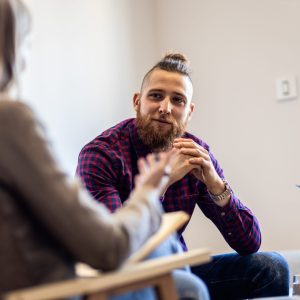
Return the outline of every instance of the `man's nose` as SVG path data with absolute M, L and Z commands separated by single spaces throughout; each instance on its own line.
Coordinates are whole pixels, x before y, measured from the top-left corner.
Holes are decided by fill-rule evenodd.
M 160 102 L 159 113 L 162 114 L 171 114 L 172 108 L 172 104 L 169 98 L 167 97 L 162 101 Z

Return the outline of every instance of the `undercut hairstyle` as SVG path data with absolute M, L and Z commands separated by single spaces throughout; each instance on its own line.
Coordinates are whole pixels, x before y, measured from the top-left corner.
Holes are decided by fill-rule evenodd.
M 5 91 L 15 78 L 16 74 L 16 59 L 17 55 L 16 53 L 18 45 L 22 42 L 25 36 L 30 32 L 31 28 L 31 18 L 28 10 L 26 6 L 19 0 L 0 0 L 0 92 Z
M 178 73 L 188 77 L 192 83 L 190 74 L 191 72 L 189 65 L 189 62 L 185 55 L 184 55 L 180 53 L 167 53 L 164 57 L 151 68 L 146 74 L 143 79 L 141 87 L 141 90 L 143 90 L 145 84 L 154 70 L 163 70 L 165 71 Z

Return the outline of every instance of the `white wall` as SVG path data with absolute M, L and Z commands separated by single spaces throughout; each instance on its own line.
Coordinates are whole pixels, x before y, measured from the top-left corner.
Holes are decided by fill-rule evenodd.
M 263 250 L 298 248 L 300 244 L 300 235 L 295 233 L 300 207 L 300 191 L 295 188 L 295 183 L 300 183 L 299 162 L 299 101 L 278 102 L 275 98 L 275 79 L 286 74 L 300 75 L 300 39 L 298 31 L 300 24 L 299 16 L 300 4 L 299 0 L 155 0 L 26 0 L 33 13 L 34 21 L 34 33 L 32 62 L 24 84 L 27 97 L 45 123 L 59 159 L 65 170 L 70 174 L 74 173 L 79 151 L 84 144 L 109 126 L 134 114 L 131 105 L 131 95 L 139 87 L 141 76 L 168 49 L 177 49 L 187 54 L 192 63 L 196 110 L 189 129 L 206 140 L 219 160 L 231 185 L 246 205 L 252 209 L 259 219 L 263 233 Z M 208 246 L 216 253 L 229 250 L 212 223 L 197 211 L 186 234 L 190 247 Z
M 83 145 L 108 127 L 112 126 L 119 121 L 134 115 L 131 103 L 132 94 L 139 87 L 138 72 L 145 68 L 149 59 L 154 60 L 154 14 L 151 2 L 144 0 L 84 0 L 26 0 L 34 18 L 31 62 L 23 84 L 27 101 L 33 106 L 47 127 L 49 137 L 54 143 L 54 149 L 61 164 L 68 173 L 73 175 L 76 167 L 78 154 Z M 144 47 L 149 38 L 149 44 Z
M 237 194 L 256 214 L 261 224 L 263 235 L 262 249 L 279 249 L 298 248 L 300 244 L 300 235 L 296 232 L 300 210 L 300 190 L 295 188 L 295 184 L 300 182 L 300 141 L 299 137 L 300 121 L 300 104 L 299 99 L 295 101 L 279 102 L 275 99 L 275 79 L 286 74 L 300 75 L 300 21 L 299 16 L 300 2 L 296 0 L 185 0 L 157 0 L 158 24 L 160 31 L 159 47 L 161 51 L 168 48 L 180 50 L 188 55 L 192 63 L 195 94 L 196 111 L 189 130 L 204 138 L 209 143 L 224 169 L 227 177 Z M 192 225 L 186 235 L 191 246 L 207 245 L 218 253 L 228 249 L 213 225 L 197 212 L 197 218 L 193 218 Z

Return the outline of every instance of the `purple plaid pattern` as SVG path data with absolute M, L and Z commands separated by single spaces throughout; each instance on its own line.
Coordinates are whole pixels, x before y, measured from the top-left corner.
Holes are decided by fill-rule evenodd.
M 76 173 L 83 181 L 85 186 L 96 200 L 105 204 L 112 212 L 121 207 L 128 197 L 134 186 L 134 178 L 137 173 L 137 158 L 145 156 L 152 151 L 142 143 L 138 135 L 135 123 L 135 119 L 128 119 L 105 131 L 84 147 L 79 156 L 78 164 Z M 187 174 L 184 178 L 172 185 L 161 199 L 164 209 L 168 212 L 182 210 L 186 212 L 191 216 L 197 204 L 205 215 L 215 224 L 229 245 L 240 254 L 245 255 L 255 252 L 259 249 L 261 241 L 261 236 L 258 221 L 250 210 L 242 204 L 236 196 L 232 193 L 230 202 L 227 206 L 222 208 L 214 204 L 210 197 L 204 184 L 199 181 L 191 174 Z M 223 171 L 214 156 L 209 152 L 214 166 L 220 177 L 224 178 Z M 186 132 L 184 137 L 192 139 L 209 151 L 209 146 L 201 140 Z M 182 234 L 187 224 L 179 232 L 180 240 L 185 250 L 186 248 Z

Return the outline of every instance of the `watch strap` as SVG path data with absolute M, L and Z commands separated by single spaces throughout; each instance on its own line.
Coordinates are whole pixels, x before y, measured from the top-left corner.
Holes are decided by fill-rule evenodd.
M 228 197 L 231 193 L 231 189 L 227 181 L 223 178 L 222 177 L 222 181 L 223 181 L 225 185 L 225 189 L 221 194 L 217 195 L 212 194 L 208 191 L 210 198 L 214 201 L 218 202 L 223 200 Z

